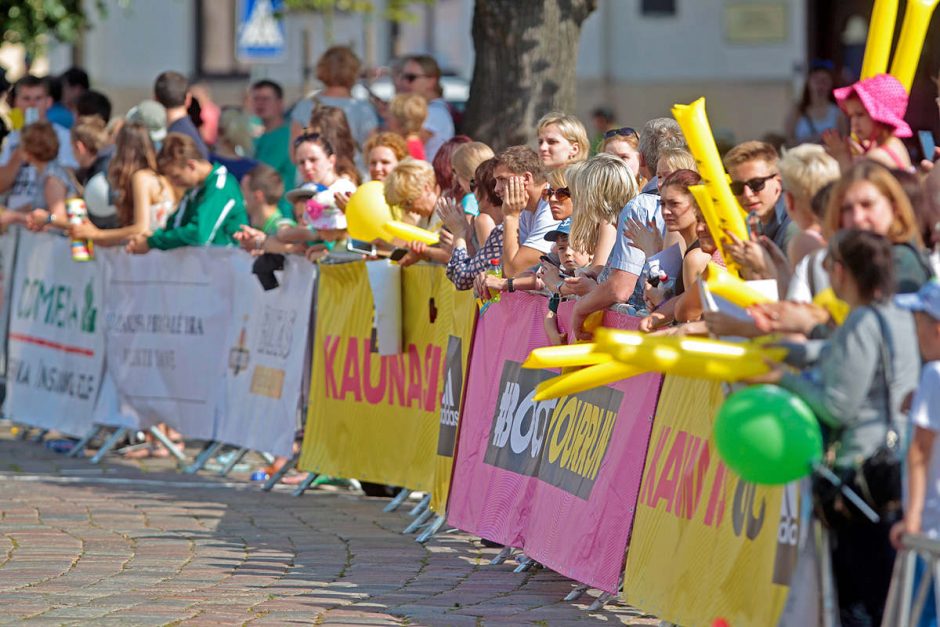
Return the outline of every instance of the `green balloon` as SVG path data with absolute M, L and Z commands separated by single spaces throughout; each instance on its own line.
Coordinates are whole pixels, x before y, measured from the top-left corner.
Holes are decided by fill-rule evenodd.
M 714 434 L 717 451 L 727 466 L 748 482 L 775 485 L 787 483 L 808 475 L 814 463 L 820 460 L 823 454 L 822 436 L 817 418 L 807 404 L 791 392 L 774 385 L 758 385 L 742 389 L 730 395 L 719 410 L 714 425 Z

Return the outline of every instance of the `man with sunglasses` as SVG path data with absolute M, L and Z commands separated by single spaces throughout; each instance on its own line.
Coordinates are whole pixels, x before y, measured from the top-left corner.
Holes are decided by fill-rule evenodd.
M 440 82 L 441 71 L 435 59 L 429 55 L 412 55 L 405 58 L 400 71 L 396 73 L 394 82 L 397 94 L 415 93 L 424 97 L 428 103 L 428 112 L 422 131 L 427 161 L 431 162 L 441 146 L 455 134 L 453 119 L 448 105 L 442 96 L 443 92 Z
M 755 240 L 758 235 L 764 235 L 778 246 L 781 251 L 785 251 L 794 228 L 787 213 L 782 191 L 782 185 L 778 167 L 778 153 L 772 145 L 758 141 L 749 141 L 737 145 L 728 152 L 724 158 L 724 164 L 731 178 L 731 188 L 743 209 L 752 217 L 749 221 Z

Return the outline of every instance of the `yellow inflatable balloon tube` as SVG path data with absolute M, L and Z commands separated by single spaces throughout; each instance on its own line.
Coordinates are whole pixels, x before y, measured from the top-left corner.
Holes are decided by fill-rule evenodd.
M 887 72 L 898 9 L 898 0 L 875 0 L 870 21 L 860 78 L 864 79 Z
M 689 105 L 675 104 L 671 110 L 683 133 L 692 154 L 696 160 L 700 173 L 711 198 L 718 224 L 718 231 L 711 229 L 713 238 L 717 241 L 726 236 L 724 230 L 729 231 L 742 240 L 749 239 L 745 218 L 745 213 L 732 192 L 706 115 L 704 98 L 700 98 Z
M 417 241 L 430 245 L 438 244 L 439 240 L 438 234 L 416 226 L 393 220 L 391 220 L 384 225 L 384 229 L 394 237 L 410 242 Z
M 818 293 L 813 299 L 813 303 L 827 310 L 836 324 L 841 325 L 847 317 L 850 312 L 850 306 L 836 296 L 835 292 L 830 287 Z
M 703 216 L 714 241 L 730 272 L 740 275 L 740 269 L 730 256 L 725 253 L 724 243 L 726 239 L 723 231 L 728 225 L 723 222 L 717 211 L 711 194 L 705 185 L 694 185 L 689 188 Z
M 571 395 L 586 390 L 604 386 L 643 373 L 644 369 L 613 361 L 608 361 L 549 379 L 537 385 L 534 400 L 539 401 Z
M 601 328 L 597 333 L 598 350 L 609 352 L 618 362 L 641 369 L 689 377 L 725 381 L 736 381 L 768 373 L 769 368 L 765 360 L 781 361 L 786 355 L 786 349 L 762 346 L 751 342 L 738 343 L 699 338 L 668 336 L 651 336 L 637 332 Z
M 732 275 L 713 262 L 709 262 L 703 275 L 706 285 L 710 292 L 740 307 L 746 308 L 758 304 L 772 302 L 765 295 L 751 287 L 744 281 Z
M 574 366 L 587 366 L 605 363 L 613 361 L 609 354 L 595 351 L 596 343 L 579 343 L 577 344 L 542 347 L 532 350 L 522 365 L 523 368 L 532 369 L 555 368 L 562 368 Z
M 898 42 L 892 62 L 890 72 L 905 88 L 909 93 L 912 85 L 923 47 L 924 42 L 933 12 L 938 4 L 938 0 L 907 0 L 905 14 Z M 893 27 L 887 36 L 889 40 L 893 31 Z

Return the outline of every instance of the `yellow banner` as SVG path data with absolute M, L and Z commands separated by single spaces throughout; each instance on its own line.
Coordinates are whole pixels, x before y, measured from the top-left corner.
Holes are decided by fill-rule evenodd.
M 646 462 L 627 559 L 623 600 L 672 623 L 690 626 L 711 624 L 717 618 L 723 618 L 731 625 L 776 625 L 783 609 L 797 557 L 798 508 L 783 504 L 788 492 L 784 486 L 759 486 L 743 481 L 720 461 L 712 437 L 713 419 L 723 400 L 720 383 L 667 376 L 661 393 Z
M 457 292 L 440 267 L 422 265 L 405 268 L 402 274 L 402 354 L 380 357 L 373 349 L 373 299 L 364 262 L 338 265 L 325 265 L 320 268 L 309 409 L 299 468 L 306 470 L 437 493 L 450 479 L 449 457 L 445 476 L 438 453 L 442 427 L 441 401 L 448 402 L 446 380 L 449 353 L 459 355 L 457 368 L 465 374 L 475 308 L 470 292 Z M 451 403 L 459 409 L 462 385 L 457 389 L 450 385 Z

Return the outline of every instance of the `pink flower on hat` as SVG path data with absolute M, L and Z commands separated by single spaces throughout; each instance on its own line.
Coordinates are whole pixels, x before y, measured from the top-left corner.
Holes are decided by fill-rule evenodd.
M 895 136 L 900 138 L 911 137 L 913 133 L 910 127 L 904 118 L 908 104 L 908 93 L 902 84 L 893 76 L 889 74 L 878 74 L 846 87 L 835 89 L 833 93 L 840 107 L 844 110 L 844 102 L 852 96 L 857 96 L 868 114 L 875 121 L 891 127 Z
M 311 222 L 317 221 L 322 215 L 327 206 L 319 202 L 315 197 L 307 200 L 306 203 L 306 215 Z

